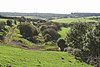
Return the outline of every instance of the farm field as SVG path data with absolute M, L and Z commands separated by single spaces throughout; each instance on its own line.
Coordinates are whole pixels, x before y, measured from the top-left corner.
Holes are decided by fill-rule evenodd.
M 81 18 L 64 18 L 52 20 L 52 21 L 62 23 L 66 23 L 79 22 L 98 22 L 94 20 L 92 20 L 88 19 L 91 17 L 83 17 Z

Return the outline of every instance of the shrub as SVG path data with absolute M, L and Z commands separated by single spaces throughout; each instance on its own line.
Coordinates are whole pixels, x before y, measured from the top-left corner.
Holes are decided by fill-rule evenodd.
M 38 43 L 39 41 L 38 42 L 37 37 L 33 36 L 35 37 L 29 37 L 26 39 L 34 43 Z
M 44 37 L 45 42 L 51 41 L 51 36 L 48 34 L 47 33 Z
M 0 22 L 0 30 L 1 32 L 4 28 L 5 30 L 5 22 Z
M 83 23 L 78 23 L 74 24 L 69 33 L 68 33 L 66 38 L 69 45 L 70 46 L 76 49 L 79 49 L 79 51 L 77 50 L 74 51 L 74 53 L 76 56 L 80 56 L 83 60 L 84 61 L 90 64 L 92 64 L 96 66 L 94 67 L 99 67 L 100 66 L 100 62 L 97 61 L 100 61 L 100 22 L 99 22 L 95 24 Z M 79 55 L 80 51 L 81 49 L 81 55 Z
M 57 32 L 58 29 L 56 25 L 48 25 L 48 28 L 51 28 L 56 30 Z
M 67 46 L 65 43 L 67 42 L 63 39 L 58 39 L 57 42 L 57 46 L 61 49 L 59 50 L 64 51 L 64 48 L 68 47 Z
M 12 20 L 7 20 L 7 25 L 11 27 L 12 27 Z
M 86 34 L 91 26 L 87 23 L 83 23 L 79 22 L 81 23 L 76 23 L 72 26 L 74 27 L 71 27 L 71 31 L 70 29 L 69 33 L 67 33 L 67 37 L 66 38 L 69 45 L 70 46 L 74 48 L 77 48 L 82 49 L 83 48 L 84 40 Z
M 0 40 L 4 40 L 4 38 L 1 34 L 0 36 Z
M 47 28 L 49 29 L 45 29 L 42 34 L 44 37 L 47 33 L 48 34 L 51 36 L 51 40 L 57 40 L 60 36 L 57 32 L 57 31 L 51 28 Z
M 15 21 L 14 19 L 14 24 L 17 25 L 16 19 Z
M 26 20 L 27 19 L 23 16 L 22 16 L 17 20 L 20 22 L 25 22 Z
M 46 25 L 41 25 L 43 26 L 39 26 L 41 27 L 39 28 L 41 32 L 48 28 L 48 26 Z
M 38 35 L 38 32 L 36 27 L 30 24 L 23 24 L 19 26 L 20 34 L 24 36 L 22 37 L 32 37 Z
M 61 30 L 62 24 L 63 23 L 56 23 L 55 21 L 54 25 L 56 25 L 58 30 Z

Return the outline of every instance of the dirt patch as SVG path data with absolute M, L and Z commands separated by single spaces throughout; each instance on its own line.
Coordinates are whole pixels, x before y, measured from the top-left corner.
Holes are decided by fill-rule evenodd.
M 45 46 L 34 46 L 30 49 L 35 50 L 40 50 L 45 48 Z
M 21 40 L 13 40 L 12 39 L 11 44 L 13 44 L 22 48 L 26 48 L 29 49 L 29 47 L 24 44 Z
M 12 44 L 21 48 L 27 49 L 30 50 L 36 50 L 49 51 L 58 51 L 58 48 L 47 48 L 46 46 L 40 45 L 36 44 L 38 45 L 34 45 L 30 47 L 26 45 L 20 40 L 12 40 L 11 43 Z
M 19 47 L 31 50 L 37 50 L 44 49 L 46 47 L 44 46 L 34 45 L 31 47 L 26 46 L 21 40 L 13 40 L 12 39 L 11 44 L 13 44 Z

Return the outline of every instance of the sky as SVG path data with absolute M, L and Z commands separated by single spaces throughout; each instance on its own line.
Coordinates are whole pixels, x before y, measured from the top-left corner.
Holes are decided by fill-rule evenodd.
M 31 13 L 35 13 L 33 12 L 38 13 L 56 13 L 67 14 L 77 12 L 85 12 L 83 13 L 87 12 L 96 13 L 100 13 L 100 0 L 0 0 L 0 12 L 16 12 Z

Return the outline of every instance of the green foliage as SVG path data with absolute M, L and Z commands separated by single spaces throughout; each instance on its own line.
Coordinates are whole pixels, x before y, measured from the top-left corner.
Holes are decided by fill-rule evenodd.
M 75 23 L 73 27 L 72 27 L 68 33 L 66 39 L 67 37 L 67 41 L 69 45 L 70 46 L 76 48 L 82 49 L 83 48 L 84 40 L 85 36 L 88 31 L 89 30 L 91 30 L 89 28 L 91 27 L 89 23 L 85 23 L 79 22 L 80 23 Z
M 5 27 L 5 22 L 0 22 L 0 31 L 2 31 Z
M 51 41 L 51 36 L 48 34 L 47 33 L 44 37 L 45 42 Z
M 40 29 L 41 32 L 48 28 L 48 26 L 46 25 L 41 25 L 39 29 Z
M 44 37 L 47 33 L 48 34 L 51 36 L 51 40 L 57 40 L 60 36 L 57 32 L 57 31 L 51 28 L 47 28 L 49 29 L 45 29 L 42 34 L 43 34 Z
M 85 62 L 95 65 L 96 67 L 100 66 L 100 62 L 97 61 L 100 61 L 99 59 L 100 57 L 99 55 L 100 51 L 100 22 L 99 22 L 94 24 L 84 23 L 77 23 L 72 27 L 70 31 L 67 35 L 67 39 L 66 37 L 67 41 L 67 42 L 69 45 L 70 46 L 74 48 L 81 49 L 82 51 L 81 55 L 80 56 Z
M 12 27 L 12 20 L 7 20 L 7 25 L 11 27 Z
M 23 24 L 19 25 L 20 34 L 24 36 L 22 37 L 32 37 L 38 35 L 38 32 L 36 27 L 31 24 Z
M 93 55 L 98 55 L 100 52 L 100 22 L 98 22 L 93 28 L 92 26 L 92 30 L 87 33 L 87 37 L 88 43 L 87 45 L 84 45 L 89 48 L 89 49 Z
M 59 50 L 64 51 L 64 48 L 68 47 L 67 46 L 65 43 L 67 42 L 63 39 L 58 39 L 57 42 L 57 46 L 61 49 Z
M 56 25 L 49 25 L 48 28 L 51 28 L 56 30 L 57 32 L 58 29 Z

